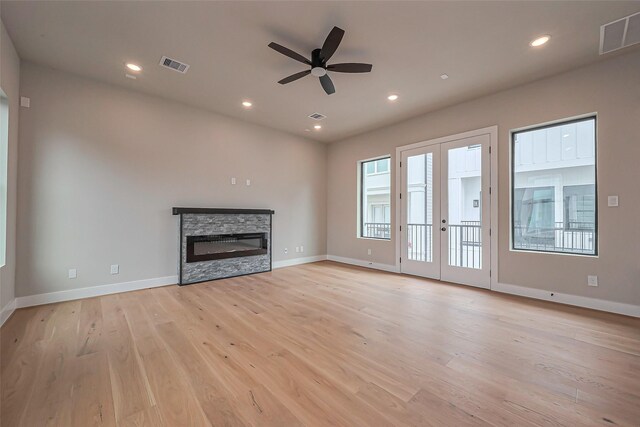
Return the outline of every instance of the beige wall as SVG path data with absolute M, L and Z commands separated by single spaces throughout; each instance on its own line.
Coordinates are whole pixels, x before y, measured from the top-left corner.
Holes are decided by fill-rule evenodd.
M 7 96 L 9 104 L 8 151 L 7 167 L 8 167 L 7 195 L 6 252 L 6 264 L 0 268 L 0 310 L 14 299 L 16 262 L 16 202 L 17 170 L 19 110 L 20 60 L 5 28 L 4 24 L 0 22 L 0 86 Z
M 17 297 L 99 285 L 175 275 L 178 261 L 178 234 L 177 217 L 171 215 L 171 206 L 182 206 L 273 208 L 276 212 L 274 219 L 274 261 L 326 254 L 326 145 L 161 99 L 140 94 L 27 63 L 22 65 L 21 94 L 31 98 L 31 108 L 22 110 L 20 125 L 20 145 Z M 108 270 L 111 264 L 120 264 L 120 275 L 112 276 Z M 67 278 L 68 268 L 78 268 L 78 278 L 73 280 Z M 294 247 L 304 245 L 304 253 L 296 254 Z M 230 185 L 231 177 L 237 177 L 238 185 Z M 245 179 L 251 179 L 251 186 L 244 185 Z M 257 109 L 246 114 L 260 114 Z
M 360 239 L 356 238 L 356 164 L 358 160 L 389 154 L 395 157 L 395 147 L 493 125 L 499 126 L 499 213 L 499 282 L 632 304 L 640 304 L 640 81 L 640 52 L 636 51 L 600 63 L 417 117 L 401 123 L 331 144 L 328 156 L 328 254 L 385 264 L 395 264 L 395 243 Z M 509 249 L 509 130 L 583 114 L 598 112 L 598 146 L 599 258 L 514 252 Z M 620 195 L 620 208 L 607 208 L 607 195 Z M 588 274 L 599 275 L 599 288 L 586 287 Z M 453 76 L 445 84 L 456 84 Z M 372 256 L 367 255 L 367 248 L 372 248 Z

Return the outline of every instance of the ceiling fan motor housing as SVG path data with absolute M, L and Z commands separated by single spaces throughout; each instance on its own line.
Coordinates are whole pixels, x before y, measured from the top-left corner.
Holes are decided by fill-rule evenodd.
M 327 74 L 326 67 L 326 62 L 320 57 L 321 49 L 317 48 L 312 51 L 311 60 L 311 74 L 317 77 L 321 77 Z

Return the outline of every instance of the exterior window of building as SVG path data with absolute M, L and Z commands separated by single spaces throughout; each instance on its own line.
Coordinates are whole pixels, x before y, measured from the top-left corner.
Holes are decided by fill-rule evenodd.
M 7 210 L 8 165 L 8 138 L 9 116 L 9 106 L 8 99 L 0 88 L 0 266 L 4 266 L 6 259 L 6 232 Z
M 387 157 L 379 159 L 360 162 L 360 237 L 384 239 L 390 239 L 391 218 L 390 195 L 390 158 Z
M 512 249 L 590 255 L 597 255 L 596 138 L 596 117 L 590 117 L 557 124 L 514 132 L 512 138 Z

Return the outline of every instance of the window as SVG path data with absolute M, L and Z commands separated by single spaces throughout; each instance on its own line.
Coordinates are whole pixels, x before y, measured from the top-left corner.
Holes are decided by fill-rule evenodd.
M 0 88 L 0 266 L 4 266 L 6 259 L 6 231 L 7 209 L 8 166 L 8 138 L 9 116 L 9 106 L 8 99 Z
M 596 138 L 596 121 L 595 116 L 556 124 L 512 132 L 512 249 L 590 255 L 597 255 Z
M 366 166 L 366 174 L 371 175 L 381 173 L 385 173 L 389 171 L 389 165 L 390 161 L 389 157 L 384 159 L 376 160 L 373 161 L 363 162 Z
M 367 238 L 390 239 L 391 214 L 390 201 L 390 157 L 360 162 L 360 219 L 360 227 L 359 236 Z

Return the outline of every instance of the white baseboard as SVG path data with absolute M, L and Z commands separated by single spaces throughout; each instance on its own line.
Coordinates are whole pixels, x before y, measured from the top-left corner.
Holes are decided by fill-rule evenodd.
M 19 297 L 15 298 L 15 307 L 20 308 L 52 303 L 79 299 L 130 291 L 170 285 L 178 283 L 178 276 L 168 276 L 163 277 L 111 284 L 91 287 L 69 290 Z
M 0 314 L 0 325 L 1 327 L 4 323 L 11 315 L 15 310 L 16 308 L 16 299 L 14 298 L 13 300 L 8 303 L 1 309 Z
M 319 255 L 315 256 L 305 257 L 274 262 L 272 267 L 275 269 L 286 267 L 303 264 L 321 261 L 327 260 L 327 255 Z
M 580 307 L 592 309 L 635 317 L 640 317 L 640 306 L 617 302 L 599 299 L 549 291 L 541 289 L 531 288 L 502 283 L 497 283 L 497 285 L 492 286 L 491 290 L 498 292 L 565 304 Z M 375 263 L 362 260 L 348 258 L 331 255 L 327 255 L 327 260 L 353 265 L 381 270 L 389 272 L 400 273 L 397 267 L 393 265 Z
M 390 272 L 400 273 L 398 269 L 395 265 L 384 264 L 367 261 L 336 256 L 332 255 L 327 255 L 328 260 L 337 262 L 369 268 Z
M 502 283 L 498 283 L 490 290 L 509 294 L 528 297 L 541 300 L 556 302 L 569 305 L 592 309 L 635 317 L 640 317 L 640 306 L 636 305 L 605 300 L 550 291 Z
M 178 276 L 162 277 L 69 290 L 21 297 L 17 297 L 5 305 L 0 312 L 0 327 L 16 309 L 26 307 L 98 296 L 169 285 L 178 283 Z M 640 306 L 636 305 L 580 296 L 566 294 L 502 283 L 496 283 L 491 290 L 503 293 L 526 297 L 619 314 L 640 318 Z M 274 262 L 273 269 L 327 260 L 390 272 L 399 273 L 395 265 L 390 265 L 331 255 L 320 255 Z
M 112 284 L 69 290 L 19 297 L 16 298 L 3 309 L 0 315 L 0 324 L 4 322 L 16 308 L 20 308 L 52 303 L 93 297 L 111 294 L 176 284 L 179 280 L 178 276 L 168 276 L 156 278 L 148 279 Z M 314 262 L 321 261 L 328 259 L 326 255 L 320 255 L 274 262 L 273 269 Z

